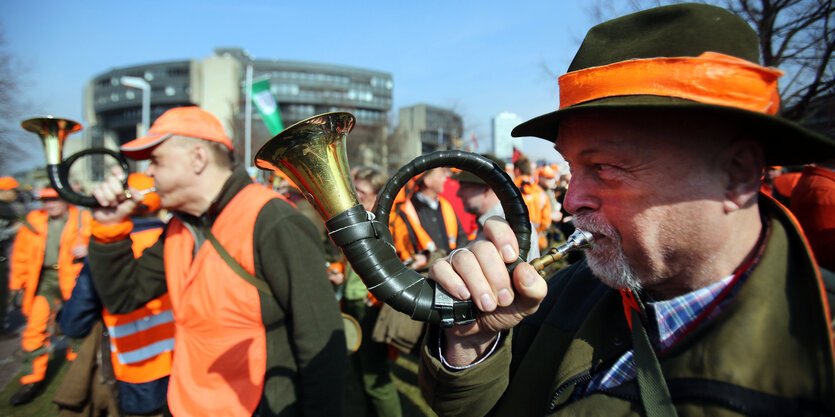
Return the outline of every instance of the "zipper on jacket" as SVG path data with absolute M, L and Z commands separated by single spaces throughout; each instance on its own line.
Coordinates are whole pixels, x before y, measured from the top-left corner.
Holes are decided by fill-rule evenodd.
M 583 373 L 573 377 L 564 383 L 554 392 L 548 405 L 547 413 L 549 414 L 554 412 L 557 407 L 557 401 L 560 396 L 568 387 L 582 383 L 586 382 L 592 379 L 592 375 L 589 370 Z

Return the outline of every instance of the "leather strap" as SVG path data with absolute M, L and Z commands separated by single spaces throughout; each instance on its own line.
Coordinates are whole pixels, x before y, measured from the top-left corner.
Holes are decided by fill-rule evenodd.
M 259 279 L 251 274 L 231 256 L 228 252 L 220 243 L 212 233 L 208 227 L 204 227 L 203 230 L 207 238 L 221 257 L 234 272 L 247 282 L 266 295 L 273 296 L 273 294 L 268 284 L 263 280 Z
M 643 305 L 639 300 L 638 304 L 641 311 L 632 308 L 632 339 L 634 351 L 634 358 L 640 395 L 647 417 L 670 417 L 677 416 L 668 388 L 659 363 L 651 344 L 642 320 Z

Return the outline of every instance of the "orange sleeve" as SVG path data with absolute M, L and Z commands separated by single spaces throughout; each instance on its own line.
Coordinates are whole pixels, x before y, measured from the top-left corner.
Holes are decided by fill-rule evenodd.
M 551 204 L 545 190 L 540 189 L 540 199 L 544 202 L 541 204 L 540 215 L 540 226 L 538 232 L 544 232 L 549 227 L 552 222 L 551 215 Z
M 10 260 L 9 288 L 15 290 L 24 288 L 27 282 L 32 282 L 31 276 L 40 274 L 40 264 L 36 271 L 35 264 L 39 262 L 32 252 L 44 245 L 39 245 L 37 241 L 40 237 L 35 230 L 30 229 L 30 227 L 38 228 L 41 222 L 30 212 L 26 217 L 26 222 L 19 229 L 14 241 L 11 253 Z
M 133 223 L 129 219 L 120 223 L 112 225 L 104 225 L 94 220 L 92 220 L 90 229 L 92 237 L 97 243 L 110 243 L 128 238 L 133 228 Z
M 394 245 L 397 253 L 401 260 L 404 261 L 410 259 L 413 250 L 407 227 L 403 219 L 396 213 L 392 211 L 389 224 L 392 235 Z

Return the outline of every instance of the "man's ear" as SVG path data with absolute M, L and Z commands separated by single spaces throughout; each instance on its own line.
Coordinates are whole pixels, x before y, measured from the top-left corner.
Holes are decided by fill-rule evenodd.
M 726 212 L 730 212 L 756 203 L 758 194 L 762 179 L 763 170 L 765 166 L 765 156 L 762 146 L 754 140 L 734 140 L 722 153 L 722 168 L 726 179 L 724 193 L 725 198 L 724 203 Z
M 209 151 L 207 147 L 202 144 L 195 144 L 192 148 L 190 152 L 190 162 L 192 171 L 196 174 L 199 174 L 205 170 L 208 165 L 209 161 Z

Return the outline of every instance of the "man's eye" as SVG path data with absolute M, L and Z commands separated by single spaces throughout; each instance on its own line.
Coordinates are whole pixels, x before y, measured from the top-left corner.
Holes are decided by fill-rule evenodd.
M 602 163 L 600 164 L 592 164 L 592 168 L 597 175 L 603 179 L 613 179 L 621 177 L 624 173 L 623 169 L 617 166 L 609 164 Z

